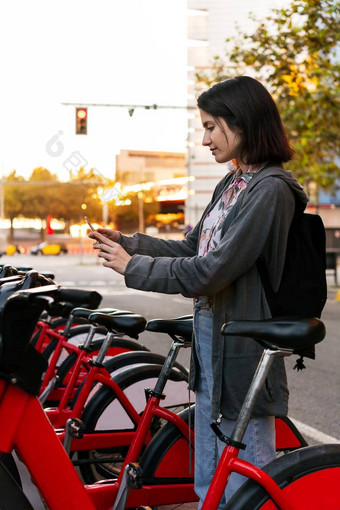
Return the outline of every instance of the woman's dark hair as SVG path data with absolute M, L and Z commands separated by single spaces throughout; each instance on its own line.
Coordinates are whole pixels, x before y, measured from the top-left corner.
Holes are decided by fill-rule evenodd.
M 198 107 L 215 118 L 222 117 L 232 131 L 240 133 L 241 140 L 240 145 L 240 157 L 242 162 L 249 164 L 261 163 L 267 161 L 289 161 L 294 156 L 294 150 L 290 145 L 276 105 L 270 94 L 260 82 L 248 76 L 238 76 L 215 84 L 210 88 L 199 95 L 197 102 Z

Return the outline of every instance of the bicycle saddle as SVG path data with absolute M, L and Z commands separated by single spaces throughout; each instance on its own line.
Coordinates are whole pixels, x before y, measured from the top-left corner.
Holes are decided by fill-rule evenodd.
M 89 308 L 77 307 L 72 310 L 72 316 L 79 318 L 89 319 L 88 318 L 89 316 L 94 313 L 94 310 Z M 120 315 L 133 314 L 133 312 L 111 308 L 103 308 L 95 310 L 95 312 L 109 314 Z
M 88 319 L 90 322 L 104 326 L 111 332 L 124 333 L 133 338 L 138 338 L 139 333 L 145 330 L 146 320 L 143 316 L 137 314 L 115 315 L 102 313 L 98 312 L 95 312 L 90 315 Z
M 193 319 L 192 315 L 185 316 L 173 319 L 153 319 L 148 322 L 146 326 L 147 331 L 167 333 L 167 334 L 181 337 L 185 339 L 185 341 L 190 342 L 192 337 L 193 327 Z
M 6 264 L 2 266 L 0 272 L 0 278 L 11 276 L 13 276 L 15 273 L 14 269 L 11 265 L 7 264 Z
M 6 283 L 10 283 L 15 281 L 22 280 L 22 276 L 18 274 L 18 275 L 7 276 L 5 277 L 0 277 L 0 285 L 2 285 Z
M 43 271 L 45 272 L 39 272 L 39 273 L 41 276 L 46 278 L 50 280 L 54 280 L 55 278 L 55 274 L 53 273 L 47 272 Z M 23 270 L 19 268 L 15 268 L 17 269 L 17 274 L 20 275 L 25 276 L 28 271 L 29 270 Z
M 228 322 L 222 326 L 221 331 L 223 335 L 227 335 L 247 337 L 253 338 L 266 348 L 274 349 L 284 348 L 293 349 L 295 353 L 311 347 L 320 342 L 324 339 L 326 332 L 324 323 L 319 319 L 315 318 L 299 319 L 286 317 L 288 318 L 280 318 L 255 321 L 237 320 Z

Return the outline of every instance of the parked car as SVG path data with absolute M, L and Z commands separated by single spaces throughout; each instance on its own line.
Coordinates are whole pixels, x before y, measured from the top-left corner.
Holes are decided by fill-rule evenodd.
M 7 245 L 4 251 L 0 251 L 0 257 L 4 255 L 13 255 L 23 253 L 25 253 L 25 248 L 15 245 Z
M 17 253 L 25 253 L 25 249 L 17 245 L 10 244 L 12 245 L 7 245 L 4 253 L 3 254 L 9 255 L 13 255 Z
M 31 248 L 31 254 L 34 255 L 58 255 L 61 253 L 66 253 L 68 252 L 67 248 L 65 244 L 48 244 L 47 242 L 43 242 Z

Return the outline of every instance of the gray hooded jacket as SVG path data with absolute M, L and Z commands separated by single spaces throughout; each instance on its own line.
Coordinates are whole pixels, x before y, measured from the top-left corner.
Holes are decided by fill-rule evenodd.
M 304 209 L 308 200 L 299 183 L 280 166 L 269 164 L 255 175 L 240 196 L 223 223 L 221 240 L 217 248 L 209 252 L 203 257 L 197 255 L 201 230 L 204 217 L 214 206 L 230 182 L 231 175 L 227 174 L 217 185 L 213 195 L 199 222 L 183 241 L 164 240 L 137 233 L 133 237 L 121 236 L 121 244 L 132 257 L 127 265 L 125 273 L 125 284 L 132 288 L 169 294 L 179 293 L 186 297 L 210 296 L 213 303 L 213 361 L 214 384 L 212 403 L 212 418 L 216 419 L 220 413 L 229 419 L 236 419 L 263 350 L 258 343 L 251 339 L 236 337 L 223 337 L 220 332 L 222 324 L 230 320 L 245 319 L 254 320 L 265 319 L 271 316 L 256 264 L 260 256 L 264 258 L 274 291 L 278 288 L 282 273 L 288 233 L 297 200 Z M 288 391 L 283 359 L 276 357 L 258 401 L 253 415 L 285 415 L 288 410 Z M 193 346 L 190 373 L 190 388 L 196 389 L 197 362 Z

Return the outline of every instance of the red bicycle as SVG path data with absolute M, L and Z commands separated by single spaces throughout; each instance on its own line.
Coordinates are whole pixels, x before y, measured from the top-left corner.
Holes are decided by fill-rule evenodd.
M 17 292 L 8 299 L 2 312 L 2 349 L 0 363 L 1 376 L 0 385 L 0 450 L 9 453 L 15 448 L 34 479 L 48 507 L 52 510 L 63 510 L 67 504 L 78 510 L 94 509 L 101 510 L 134 508 L 140 505 L 155 505 L 196 500 L 192 485 L 183 475 L 182 465 L 190 468 L 190 461 L 186 451 L 174 443 L 165 452 L 156 448 L 153 458 L 156 466 L 149 466 L 155 438 L 150 441 L 142 456 L 143 447 L 154 417 L 167 420 L 180 431 L 182 440 L 188 445 L 191 435 L 190 430 L 182 418 L 159 406 L 162 399 L 164 386 L 179 349 L 186 342 L 175 335 L 190 334 L 192 325 L 190 320 L 167 321 L 166 331 L 176 338 L 154 390 L 148 393 L 148 401 L 118 478 L 114 481 L 98 482 L 89 486 L 83 486 L 70 461 L 34 394 L 39 393 L 40 379 L 46 363 L 28 342 L 35 322 L 46 305 L 46 300 L 57 299 L 58 287 L 43 288 Z M 24 495 L 11 487 L 7 482 L 5 487 L 0 482 L 0 505 L 3 510 L 30 508 Z M 291 330 L 285 333 L 288 339 L 295 330 L 295 340 L 303 340 L 309 346 L 320 340 L 319 322 L 308 321 L 310 331 L 296 332 L 300 322 L 291 322 Z M 218 507 L 210 493 L 204 507 L 213 510 Z M 214 484 L 223 492 L 224 482 L 220 476 Z M 178 470 L 175 478 L 165 476 L 169 467 L 173 471 Z M 295 505 L 292 499 L 292 504 L 281 508 L 307 508 Z M 157 330 L 164 329 L 164 321 L 156 323 Z M 273 325 L 284 327 L 285 322 L 273 321 Z M 152 473 L 151 468 L 157 472 L 155 477 L 147 479 Z M 282 498 L 274 494 L 280 507 Z M 173 451 L 177 451 L 175 466 Z M 271 483 L 275 485 L 274 481 L 268 484 L 272 496 Z M 3 477 L 7 477 L 6 471 L 2 470 Z M 293 453 L 281 458 L 287 459 Z M 33 441 L 38 436 L 40 441 Z M 332 483 L 327 488 L 331 491 Z M 334 504 L 329 509 L 337 508 Z M 281 340 L 276 336 L 275 341 Z
M 297 510 L 302 509 L 315 510 L 340 508 L 340 444 L 324 445 L 304 448 L 280 458 L 269 464 L 262 470 L 245 461 L 238 459 L 239 450 L 247 446 L 241 443 L 259 392 L 263 385 L 274 358 L 278 356 L 288 356 L 294 353 L 303 353 L 325 338 L 325 325 L 317 318 L 297 320 L 287 318 L 259 321 L 232 321 L 222 326 L 222 334 L 249 337 L 257 341 L 265 348 L 234 429 L 230 437 L 225 437 L 214 423 L 213 427 L 219 437 L 226 444 L 201 510 L 217 509 L 231 473 L 236 472 L 249 479 L 230 500 L 225 508 L 229 510 L 269 510 L 277 508 L 281 510 Z

